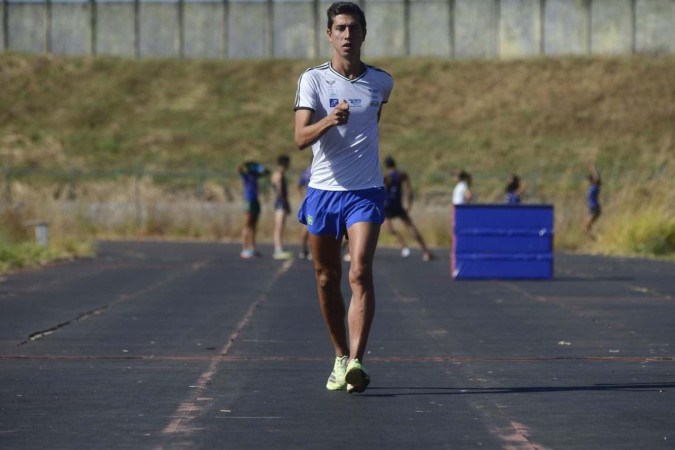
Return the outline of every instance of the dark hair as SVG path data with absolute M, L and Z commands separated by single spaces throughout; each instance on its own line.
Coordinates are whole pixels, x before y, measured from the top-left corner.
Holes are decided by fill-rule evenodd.
M 387 156 L 384 161 L 385 167 L 389 168 L 393 168 L 397 166 L 396 165 L 394 158 L 390 156 Z
M 350 2 L 335 2 L 327 9 L 327 28 L 331 30 L 335 16 L 343 14 L 350 15 L 356 17 L 365 35 L 366 27 L 366 23 L 365 14 L 357 4 Z
M 506 190 L 505 188 L 506 193 L 516 192 L 520 187 L 520 180 L 518 176 L 514 174 L 515 175 L 512 175 L 508 184 L 507 185 Z
M 280 165 L 288 165 L 290 162 L 290 157 L 286 155 L 280 155 L 277 159 L 277 164 Z
M 457 175 L 458 179 L 462 181 L 466 181 L 470 183 L 471 177 L 466 171 L 462 170 L 457 173 Z

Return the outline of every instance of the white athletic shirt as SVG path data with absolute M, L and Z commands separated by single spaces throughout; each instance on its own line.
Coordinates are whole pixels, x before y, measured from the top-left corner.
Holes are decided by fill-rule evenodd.
M 331 128 L 312 145 L 313 157 L 309 187 L 324 190 L 338 191 L 368 189 L 383 186 L 383 177 L 379 162 L 379 145 L 378 112 L 382 104 L 387 102 L 393 87 L 393 79 L 388 73 L 375 67 L 366 65 L 366 70 L 358 78 L 351 80 L 336 72 L 328 62 L 307 70 L 299 77 L 294 110 L 307 109 L 314 111 L 314 122 L 318 121 L 327 116 L 339 102 L 345 99 L 349 104 L 349 119 L 347 124 Z
M 467 203 L 465 196 L 469 188 L 465 180 L 458 182 L 453 190 L 453 194 L 452 196 L 453 200 L 453 204 L 458 205 Z

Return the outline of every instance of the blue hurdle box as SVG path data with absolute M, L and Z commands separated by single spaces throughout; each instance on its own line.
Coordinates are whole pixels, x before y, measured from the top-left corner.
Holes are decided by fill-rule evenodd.
M 453 209 L 453 233 L 451 259 L 451 274 L 454 279 L 549 279 L 553 277 L 553 262 L 554 210 L 552 205 L 512 205 L 490 204 L 470 204 L 466 205 L 455 205 Z

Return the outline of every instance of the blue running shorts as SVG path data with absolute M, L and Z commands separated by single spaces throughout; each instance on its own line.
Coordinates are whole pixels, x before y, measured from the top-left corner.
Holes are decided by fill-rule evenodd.
M 357 222 L 368 222 L 380 224 L 384 223 L 384 213 L 385 189 L 381 187 L 354 191 L 331 191 L 308 188 L 307 193 L 298 213 L 298 219 L 300 223 L 307 225 L 309 232 L 315 235 L 325 235 L 330 234 L 335 235 L 336 239 L 340 239 L 345 235 L 348 228 Z

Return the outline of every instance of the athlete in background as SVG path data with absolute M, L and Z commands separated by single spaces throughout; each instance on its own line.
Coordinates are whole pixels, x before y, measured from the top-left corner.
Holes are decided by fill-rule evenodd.
M 273 259 L 284 260 L 292 258 L 292 254 L 284 249 L 283 240 L 286 219 L 290 211 L 290 204 L 289 200 L 286 173 L 290 165 L 290 158 L 286 155 L 280 155 L 277 160 L 277 166 L 275 170 L 272 174 L 271 181 L 275 192 L 274 213 L 274 225 L 273 234 L 274 248 Z
M 384 226 L 390 233 L 394 235 L 401 245 L 401 256 L 407 258 L 410 254 L 410 250 L 403 235 L 394 228 L 393 219 L 400 219 L 418 243 L 423 251 L 423 260 L 426 261 L 433 259 L 433 254 L 429 251 L 423 238 L 410 217 L 408 213 L 413 203 L 413 193 L 409 177 L 407 173 L 398 170 L 394 159 L 390 156 L 384 160 L 386 170 L 384 181 L 386 196 L 384 209 L 385 219 Z
M 311 260 L 312 258 L 309 247 L 309 232 L 306 225 L 301 226 L 300 239 L 300 251 L 297 258 Z M 311 175 L 311 165 L 302 172 L 298 180 L 297 187 L 303 199 L 306 195 L 307 187 L 309 183 Z
M 261 210 L 258 194 L 258 179 L 263 176 L 266 176 L 270 174 L 269 170 L 263 165 L 254 161 L 247 161 L 238 167 L 238 171 L 243 184 L 243 197 L 244 203 L 243 207 L 245 219 L 242 235 L 242 250 L 239 256 L 243 259 L 250 259 L 260 255 L 256 249 L 256 237 L 257 225 Z
M 585 230 L 589 235 L 593 226 L 601 214 L 601 208 L 599 200 L 599 196 L 601 187 L 601 178 L 594 164 L 589 165 L 589 173 L 587 177 L 589 185 L 587 191 L 587 198 L 588 216 L 585 225 Z

